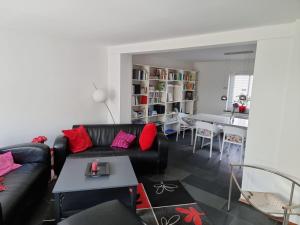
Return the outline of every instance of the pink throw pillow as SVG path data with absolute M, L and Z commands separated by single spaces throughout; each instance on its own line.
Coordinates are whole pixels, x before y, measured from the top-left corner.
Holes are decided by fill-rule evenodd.
M 16 169 L 22 166 L 19 164 L 15 164 L 13 158 L 12 154 L 11 152 L 7 152 L 3 154 L 0 154 L 0 176 L 1 176 L 5 175 L 11 171 Z
M 130 145 L 134 140 L 136 137 L 136 136 L 125 132 L 121 130 L 117 135 L 113 141 L 112 145 L 110 146 L 112 147 L 116 147 L 121 148 L 128 149 Z

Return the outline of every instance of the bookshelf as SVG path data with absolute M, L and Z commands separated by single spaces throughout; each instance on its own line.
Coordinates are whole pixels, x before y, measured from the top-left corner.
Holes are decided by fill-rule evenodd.
M 159 67 L 147 65 L 138 65 L 133 65 L 132 80 L 132 92 L 131 101 L 132 113 L 131 117 L 132 123 L 145 123 L 152 122 L 163 126 L 163 130 L 166 135 L 174 132 L 178 126 L 177 115 L 178 112 L 183 112 L 189 114 L 194 114 L 195 107 L 197 96 L 196 92 L 197 72 L 192 70 L 168 68 Z

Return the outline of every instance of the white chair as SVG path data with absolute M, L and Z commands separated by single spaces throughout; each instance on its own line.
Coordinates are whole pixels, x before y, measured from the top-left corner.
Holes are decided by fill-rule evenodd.
M 217 125 L 210 123 L 201 121 L 197 121 L 195 125 L 196 130 L 194 146 L 193 151 L 194 154 L 195 152 L 197 138 L 200 137 L 202 138 L 201 149 L 202 149 L 204 143 L 204 139 L 210 139 L 210 159 L 212 155 L 213 139 L 214 137 L 218 136 L 219 146 L 221 152 L 221 142 L 220 133 L 221 129 Z
M 176 141 L 178 141 L 179 135 L 182 130 L 183 132 L 183 140 L 185 136 L 185 131 L 187 130 L 191 130 L 191 145 L 193 144 L 193 140 L 194 132 L 195 127 L 191 124 L 190 124 L 183 119 L 188 116 L 187 114 L 183 113 L 178 113 L 177 117 L 178 119 L 179 125 L 178 123 L 177 132 Z
M 229 143 L 229 145 L 233 144 L 238 145 L 241 147 L 240 162 L 241 165 L 242 161 L 242 155 L 246 138 L 247 132 L 247 130 L 241 128 L 229 126 L 224 126 L 223 129 L 224 134 L 223 135 L 223 140 L 220 157 L 220 160 L 222 160 L 222 157 L 224 149 L 224 145 L 225 143 Z

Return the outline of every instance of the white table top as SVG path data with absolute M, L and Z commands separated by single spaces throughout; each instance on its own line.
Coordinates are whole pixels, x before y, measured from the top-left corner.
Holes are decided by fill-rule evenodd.
M 215 123 L 216 124 L 225 125 L 243 128 L 246 129 L 248 128 L 248 119 L 237 118 L 233 118 L 233 120 L 230 119 L 230 116 L 218 115 L 210 114 L 201 113 L 197 114 L 189 116 L 190 119 L 197 120 L 207 122 Z

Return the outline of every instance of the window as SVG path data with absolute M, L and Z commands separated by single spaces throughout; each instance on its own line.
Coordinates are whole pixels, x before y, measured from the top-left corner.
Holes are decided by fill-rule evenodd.
M 226 107 L 227 110 L 232 110 L 232 104 L 239 101 L 239 96 L 242 95 L 246 95 L 248 100 L 252 99 L 251 98 L 252 90 L 253 79 L 253 75 L 245 75 L 242 74 L 238 75 L 231 75 L 229 76 L 228 85 L 228 92 L 227 96 L 228 96 Z M 250 101 L 247 101 L 247 107 L 250 108 Z

